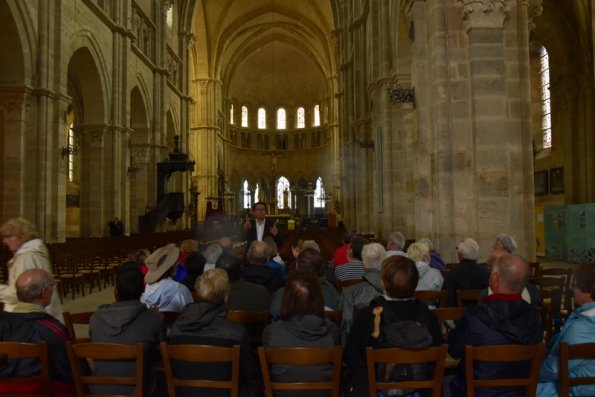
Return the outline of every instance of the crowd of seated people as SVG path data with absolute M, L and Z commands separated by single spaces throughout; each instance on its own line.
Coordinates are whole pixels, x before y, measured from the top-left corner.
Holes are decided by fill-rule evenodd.
M 207 247 L 211 253 L 199 252 L 197 244 L 186 241 L 183 249 L 171 243 L 151 253 L 138 252 L 116 273 L 114 295 L 116 302 L 100 306 L 90 320 L 89 334 L 92 341 L 131 344 L 142 342 L 144 347 L 144 396 L 164 396 L 163 375 L 155 371 L 160 361 L 159 344 L 164 341 L 171 344 L 200 344 L 229 347 L 238 344 L 241 350 L 240 381 L 241 396 L 261 396 L 263 389 L 258 362 L 244 325 L 226 319 L 228 310 L 269 312 L 271 322 L 262 334 L 262 345 L 267 348 L 343 346 L 344 375 L 342 379 L 342 395 L 362 396 L 368 394 L 368 373 L 366 365 L 366 348 L 405 347 L 420 349 L 447 343 L 450 356 L 460 361 L 453 375 L 445 378 L 444 395 L 466 396 L 465 369 L 465 346 L 512 344 L 531 345 L 541 343 L 544 337 L 537 297 L 526 299 L 526 290 L 536 291 L 529 282 L 530 270 L 525 259 L 512 253 L 516 247 L 505 235 L 498 236 L 487 265 L 478 263 L 479 245 L 470 237 L 457 245 L 460 263 L 444 275 L 431 265 L 432 258 L 428 242 L 415 242 L 407 248 L 394 243 L 405 239 L 401 233 L 394 233 L 389 249 L 355 235 L 347 245 L 349 262 L 335 266 L 325 263 L 316 242 L 303 243 L 295 252 L 295 270 L 274 259 L 278 253 L 275 245 L 255 239 L 248 248 L 246 262 L 223 246 L 218 249 Z M 12 312 L 0 312 L 0 341 L 47 342 L 50 352 L 52 396 L 74 395 L 73 381 L 64 346 L 69 337 L 62 323 L 46 312 L 52 301 L 55 282 L 50 272 L 42 268 L 23 271 L 14 282 L 17 300 Z M 559 352 L 561 343 L 595 343 L 595 263 L 577 267 L 572 285 L 576 309 L 569 315 L 561 331 L 552 337 L 539 378 L 538 396 L 559 396 Z M 414 297 L 415 290 L 446 290 L 446 306 L 456 306 L 456 291 L 484 290 L 480 299 L 469 306 L 446 340 L 432 307 Z M 315 367 L 272 365 L 271 379 L 284 382 L 318 380 L 330 380 L 330 366 Z M 229 375 L 229 367 L 189 363 L 176 369 L 183 377 L 199 373 L 216 381 Z M 479 377 L 519 375 L 529 369 L 523 365 L 477 365 L 473 373 Z M 134 372 L 133 364 L 106 362 L 93 367 L 94 372 L 105 376 Z M 38 369 L 30 364 L 17 366 L 10 362 L 0 366 L 0 379 L 26 374 Z M 595 376 L 595 363 L 582 360 L 570 366 L 570 372 L 580 376 Z M 330 267 L 336 276 L 347 275 L 361 281 L 339 292 L 327 271 Z M 481 388 L 475 396 L 510 396 L 524 394 L 519 388 L 499 389 Z M 92 387 L 94 393 L 131 393 L 133 386 Z M 415 335 L 404 346 L 399 334 L 404 324 L 416 324 Z M 420 375 L 400 368 L 386 375 L 397 379 Z M 343 312 L 340 329 L 324 312 L 335 310 Z M 163 312 L 179 312 L 168 333 Z M 582 385 L 575 388 L 574 393 L 595 393 L 595 386 Z M 215 389 L 200 395 L 225 395 Z M 351 267 L 345 273 L 336 272 L 344 266 Z M 214 262 L 214 268 L 205 268 L 208 262 Z M 191 391 L 182 391 L 181 395 L 193 395 Z M 5 387 L 0 380 L 0 393 Z

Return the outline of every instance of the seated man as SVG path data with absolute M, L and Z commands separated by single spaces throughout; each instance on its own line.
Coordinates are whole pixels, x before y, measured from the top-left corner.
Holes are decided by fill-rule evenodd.
M 225 270 L 228 275 L 230 283 L 230 291 L 228 296 L 227 305 L 228 310 L 261 311 L 267 311 L 269 307 L 269 294 L 267 289 L 262 285 L 247 281 L 242 277 L 241 260 L 239 257 L 228 253 L 220 256 L 217 261 L 216 267 Z
M 450 383 L 450 389 L 453 396 L 464 396 L 466 392 L 465 379 L 465 345 L 482 346 L 488 345 L 515 344 L 531 345 L 542 342 L 542 329 L 540 312 L 522 299 L 521 293 L 529 277 L 529 268 L 524 259 L 518 256 L 507 254 L 496 261 L 489 277 L 489 285 L 494 293 L 481 299 L 477 305 L 466 312 L 449 336 L 449 354 L 456 359 L 461 359 L 457 368 L 457 373 Z M 475 368 L 474 376 L 478 379 L 523 376 L 528 375 L 529 367 L 523 363 L 478 363 Z M 517 388 L 481 388 L 476 390 L 475 396 L 479 397 L 496 396 L 516 396 L 524 394 Z
M 116 302 L 100 306 L 90 320 L 89 333 L 93 342 L 128 344 L 144 343 L 145 372 L 144 377 L 144 396 L 157 396 L 154 368 L 154 364 L 159 358 L 159 343 L 165 339 L 165 321 L 162 314 L 150 310 L 139 301 L 144 289 L 144 281 L 142 272 L 138 269 L 128 267 L 120 269 L 116 275 L 116 283 L 114 291 Z M 105 376 L 120 374 L 129 374 L 133 377 L 135 369 L 133 363 L 115 362 L 97 362 L 94 367 L 94 374 Z M 92 388 L 94 393 L 132 394 L 134 388 L 130 386 L 96 386 Z
M 282 284 L 282 281 L 279 275 L 278 269 L 272 269 L 265 266 L 269 259 L 269 250 L 267 244 L 263 241 L 253 241 L 248 250 L 247 257 L 248 264 L 243 268 L 243 277 L 248 281 L 265 286 L 269 292 L 273 292 L 280 288 Z
M 370 242 L 366 239 L 359 236 L 354 236 L 351 240 L 348 252 L 349 263 L 335 267 L 335 280 L 340 281 L 357 279 L 361 279 L 364 273 L 364 270 L 362 264 L 362 251 L 364 246 Z
M 573 287 L 575 310 L 570 314 L 561 331 L 552 337 L 541 371 L 537 391 L 537 395 L 541 397 L 558 396 L 559 370 L 559 349 L 561 343 L 575 344 L 595 342 L 595 263 L 582 264 L 575 272 L 575 282 Z M 591 360 L 570 360 L 569 365 L 570 377 L 595 377 L 595 363 Z M 570 395 L 574 396 L 583 395 L 595 395 L 595 386 L 591 385 L 573 386 L 570 390 Z
M 389 235 L 387 240 L 386 251 L 387 249 L 386 256 L 388 257 L 396 255 L 407 257 L 407 253 L 404 252 L 404 248 L 406 244 L 406 238 L 402 233 L 398 232 L 394 232 Z
M 216 268 L 205 272 L 197 279 L 195 288 L 197 301 L 185 307 L 181 314 L 173 325 L 170 340 L 171 344 L 197 344 L 230 347 L 234 345 L 240 345 L 241 354 L 240 375 L 240 390 L 247 395 L 257 389 L 255 381 L 258 377 L 258 368 L 254 362 L 249 341 L 243 325 L 232 322 L 225 318 L 227 310 L 226 303 L 228 299 L 230 288 L 229 280 L 226 272 L 222 269 Z M 195 364 L 182 365 L 176 366 L 179 370 L 178 376 L 192 378 L 196 375 L 210 379 L 217 380 L 229 379 L 228 367 L 211 363 L 207 364 Z M 196 393 L 184 394 L 184 389 L 179 396 L 196 395 Z M 208 393 L 207 395 L 220 395 Z
M 476 262 L 479 252 L 479 245 L 474 239 L 468 238 L 457 245 L 457 252 L 460 263 L 459 266 L 449 271 L 444 281 L 442 289 L 447 289 L 447 306 L 457 306 L 457 296 L 456 291 L 479 290 L 486 288 L 488 286 L 489 272 L 486 268 L 480 265 Z
M 72 379 L 72 375 L 67 353 L 65 346 L 65 342 L 70 340 L 66 329 L 59 321 L 46 313 L 45 308 L 50 304 L 56 283 L 51 274 L 42 269 L 32 269 L 23 272 L 15 281 L 16 292 L 18 301 L 12 312 L 0 312 L 0 341 L 4 342 L 47 343 L 52 396 L 75 396 L 75 390 Z M 0 378 L 11 378 L 17 376 L 25 376 L 37 374 L 40 366 L 32 360 L 9 361 L 6 365 L 0 366 Z M 11 393 L 39 393 L 40 389 L 39 384 L 24 383 L 15 383 L 10 385 L 4 384 L 0 387 L 0 394 Z

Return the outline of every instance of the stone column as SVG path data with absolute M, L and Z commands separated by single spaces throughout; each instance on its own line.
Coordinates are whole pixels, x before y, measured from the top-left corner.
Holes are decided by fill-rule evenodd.
M 82 142 L 81 159 L 82 166 L 81 181 L 81 235 L 95 237 L 107 235 L 107 222 L 114 216 L 106 206 L 112 196 L 107 188 L 112 169 L 108 164 L 111 159 L 109 155 L 110 141 L 107 137 L 108 126 L 104 125 L 79 125 L 80 138 Z

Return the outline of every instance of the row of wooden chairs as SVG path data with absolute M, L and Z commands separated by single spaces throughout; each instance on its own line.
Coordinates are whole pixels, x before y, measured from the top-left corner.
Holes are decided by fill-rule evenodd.
M 339 396 L 341 364 L 341 347 L 327 349 L 311 348 L 266 349 L 260 346 L 258 352 L 267 397 L 272 397 L 275 390 L 329 390 L 331 396 Z M 169 396 L 175 397 L 178 387 L 229 389 L 232 396 L 238 396 L 240 356 L 239 346 L 223 347 L 196 345 L 169 345 L 163 341 L 161 348 L 168 388 Z M 467 396 L 474 396 L 476 387 L 526 387 L 526 396 L 535 397 L 539 371 L 544 354 L 544 343 L 530 346 L 516 345 L 505 345 L 474 347 L 466 346 L 466 366 Z M 378 391 L 394 389 L 429 389 L 434 397 L 440 397 L 447 346 L 442 345 L 422 350 L 412 350 L 395 348 L 381 349 L 368 348 L 366 352 L 370 395 L 376 397 Z M 127 385 L 135 387 L 135 396 L 143 396 L 143 344 L 129 345 L 94 343 L 68 343 L 67 347 L 78 397 L 87 396 L 88 385 Z M 46 343 L 32 344 L 12 342 L 0 342 L 0 354 L 6 355 L 8 360 L 35 358 L 40 360 L 40 374 L 24 378 L 0 379 L 2 385 L 26 381 L 40 386 L 34 395 L 49 396 L 50 387 L 47 348 Z M 324 382 L 276 382 L 271 379 L 269 368 L 271 364 L 305 365 L 328 364 L 333 366 L 332 379 Z M 209 362 L 229 362 L 232 368 L 230 378 L 222 382 L 203 379 L 180 379 L 175 377 L 172 361 Z M 568 361 L 574 359 L 595 359 L 595 343 L 568 346 L 565 342 L 561 345 L 560 362 L 560 379 L 561 395 L 568 395 L 569 388 L 574 385 L 595 384 L 595 377 L 585 378 L 571 378 L 568 373 Z M 530 375 L 523 378 L 489 379 L 475 379 L 473 367 L 476 361 L 506 362 L 531 361 Z M 434 363 L 434 376 L 425 380 L 401 381 L 387 381 L 378 378 L 377 367 L 379 363 L 390 364 L 417 364 Z M 80 358 L 92 363 L 97 360 L 118 361 L 135 361 L 135 377 L 84 375 Z

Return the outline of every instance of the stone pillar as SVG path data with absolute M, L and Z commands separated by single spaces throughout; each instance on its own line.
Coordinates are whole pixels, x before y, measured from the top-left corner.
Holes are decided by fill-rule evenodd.
M 85 125 L 79 125 L 80 138 L 82 142 L 81 159 L 82 166 L 81 181 L 81 235 L 95 237 L 107 235 L 107 222 L 114 216 L 105 205 L 112 196 L 107 189 L 107 179 L 111 174 L 111 168 L 108 164 L 108 156 L 109 140 L 107 134 L 108 127 L 104 125 L 91 126 Z

